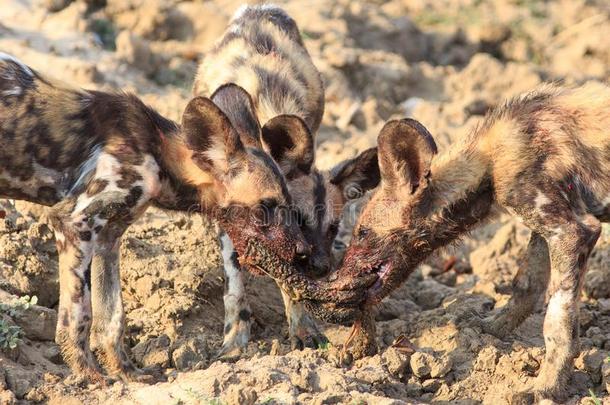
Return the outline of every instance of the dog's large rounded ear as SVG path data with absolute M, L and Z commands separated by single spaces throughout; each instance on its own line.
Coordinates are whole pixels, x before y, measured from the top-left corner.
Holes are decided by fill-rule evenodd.
M 262 133 L 263 145 L 278 164 L 282 170 L 287 179 L 295 178 L 302 174 L 309 174 L 314 160 L 314 146 L 313 137 L 308 127 L 302 119 L 294 115 L 279 115 L 268 121 L 262 128 Z
M 226 115 L 210 99 L 203 97 L 195 97 L 188 104 L 183 114 L 182 121 L 182 129 L 186 147 L 192 151 L 197 164 L 203 169 L 215 169 L 228 170 L 230 160 L 244 155 L 245 150 L 237 132 Z
M 353 199 L 362 196 L 365 192 L 378 186 L 380 179 L 380 172 L 378 164 L 378 149 L 375 147 L 366 150 L 353 159 L 346 160 L 336 165 L 330 172 L 330 183 L 336 185 L 342 190 L 346 199 Z
M 437 152 L 437 147 L 431 133 L 420 123 L 414 119 L 391 120 L 383 127 L 378 137 L 379 159 L 379 165 L 383 187 L 395 187 L 405 185 L 411 194 L 418 190 L 421 186 L 426 184 L 429 177 L 431 164 L 433 157 Z
M 256 111 L 250 94 L 243 88 L 233 83 L 221 85 L 210 98 L 225 114 L 229 119 L 232 125 L 239 134 L 242 141 L 248 147 L 260 148 L 261 129 L 256 115 Z

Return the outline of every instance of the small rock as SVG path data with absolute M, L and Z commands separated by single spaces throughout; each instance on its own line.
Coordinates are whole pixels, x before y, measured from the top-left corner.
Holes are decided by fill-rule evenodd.
M 414 375 L 421 378 L 429 376 L 431 371 L 430 362 L 431 355 L 426 353 L 420 352 L 416 352 L 411 356 L 410 361 L 410 365 Z
M 389 372 L 395 377 L 400 378 L 404 375 L 406 370 L 409 365 L 410 355 L 402 352 L 390 346 L 387 350 L 382 353 L 381 357 L 383 362 L 386 366 Z
M 610 314 L 610 298 L 603 298 L 598 300 L 598 305 L 599 309 L 602 314 Z
M 53 12 L 57 12 L 62 10 L 72 3 L 73 0 L 43 0 L 41 3 L 48 11 Z
M 55 332 L 57 321 L 57 311 L 38 305 L 34 305 L 29 308 L 20 311 L 14 318 L 15 323 L 21 327 L 26 337 L 33 340 L 52 341 L 55 339 Z
M 443 380 L 437 379 L 428 379 L 422 383 L 422 386 L 423 392 L 430 393 L 435 393 L 441 387 L 442 381 Z
M 607 392 L 610 393 L 610 361 L 607 360 L 603 362 L 601 369 L 602 380 L 602 384 L 604 385 Z
M 474 366 L 475 370 L 485 371 L 492 372 L 494 371 L 499 357 L 499 353 L 497 349 L 493 346 L 489 346 L 482 349 L 479 353 L 475 362 Z
M 491 107 L 487 101 L 482 99 L 474 100 L 464 108 L 465 112 L 468 116 L 474 115 L 478 115 L 483 116 L 489 111 Z
M 451 370 L 452 364 L 451 358 L 447 355 L 436 355 L 424 352 L 416 352 L 411 357 L 410 364 L 414 374 L 421 378 L 431 377 L 434 378 L 442 378 Z
M 444 355 L 439 358 L 435 358 L 435 360 L 431 366 L 431 371 L 430 375 L 434 378 L 441 378 L 451 371 L 452 365 L 451 357 Z
M 128 31 L 121 31 L 116 38 L 116 50 L 118 57 L 147 74 L 153 74 L 157 69 L 157 59 L 151 50 L 149 42 Z
M 165 368 L 170 367 L 170 338 L 166 335 L 162 335 L 139 343 L 131 349 L 135 358 L 138 363 L 145 367 L 154 366 L 159 366 Z
M 7 405 L 11 405 L 16 404 L 16 398 L 13 392 L 6 390 L 0 389 L 0 404 Z
M 44 350 L 43 355 L 46 359 L 55 364 L 59 365 L 63 363 L 63 360 L 59 346 L 55 345 L 51 345 L 53 346 L 50 346 Z
M 172 360 L 177 370 L 184 370 L 191 369 L 196 365 L 201 364 L 205 364 L 205 362 L 209 357 L 209 349 L 206 341 L 198 337 L 195 337 L 180 345 L 172 352 Z
M 597 347 L 603 347 L 605 339 L 605 337 L 600 328 L 596 326 L 592 326 L 585 332 L 585 336 L 591 339 L 592 344 Z
M 452 271 L 448 271 L 443 273 L 436 277 L 435 276 L 435 280 L 442 284 L 450 287 L 454 287 L 456 284 L 457 280 L 457 276 L 456 272 Z
M 257 394 L 255 390 L 249 387 L 243 387 L 236 385 L 232 385 L 227 389 L 226 393 L 223 397 L 228 405 L 252 405 L 256 402 L 257 398 Z
M 32 379 L 31 371 L 15 368 L 10 369 L 6 370 L 6 381 L 8 389 L 14 393 L 17 398 L 23 398 L 32 387 L 34 383 Z
M 418 288 L 413 294 L 417 305 L 426 310 L 435 308 L 439 306 L 444 298 L 452 292 L 452 289 L 432 279 L 425 279 L 418 284 Z
M 418 382 L 408 382 L 405 386 L 405 390 L 406 394 L 410 397 L 417 397 L 421 396 L 423 389 L 422 384 Z
M 596 384 L 599 384 L 602 380 L 602 374 L 601 369 L 605 359 L 607 358 L 607 354 L 604 352 L 596 348 L 594 348 L 589 350 L 581 352 L 579 356 L 575 359 L 575 365 L 577 369 L 584 371 L 590 376 L 592 381 Z

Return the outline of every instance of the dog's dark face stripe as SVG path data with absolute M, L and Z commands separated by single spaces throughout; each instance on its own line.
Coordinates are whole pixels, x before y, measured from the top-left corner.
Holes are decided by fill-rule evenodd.
M 313 198 L 315 202 L 314 206 L 316 217 L 317 224 L 316 225 L 318 234 L 321 235 L 324 229 L 325 219 L 327 212 L 326 190 L 323 177 L 317 170 L 313 174 L 315 181 L 315 185 L 313 191 Z

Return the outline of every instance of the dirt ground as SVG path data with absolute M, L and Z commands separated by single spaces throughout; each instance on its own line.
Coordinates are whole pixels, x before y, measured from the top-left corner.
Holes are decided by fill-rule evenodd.
M 222 342 L 223 282 L 214 225 L 194 213 L 179 216 L 152 210 L 126 233 L 121 251 L 123 292 L 127 314 L 127 342 L 138 365 L 163 367 L 168 380 L 153 385 L 116 383 L 106 388 L 73 384 L 53 339 L 58 298 L 57 256 L 43 208 L 0 200 L 0 301 L 18 309 L 0 309 L 2 324 L 19 327 L 23 335 L 15 348 L 0 351 L 0 404 L 47 402 L 57 404 L 98 403 L 133 404 L 394 404 L 417 403 L 458 404 L 503 404 L 507 393 L 524 387 L 537 374 L 544 352 L 542 333 L 543 307 L 504 341 L 458 323 L 476 313 L 487 314 L 505 303 L 530 231 L 509 217 L 476 230 L 468 239 L 423 264 L 407 283 L 384 302 L 377 313 L 379 354 L 343 368 L 337 355 L 348 328 L 324 325 L 332 346 L 318 350 L 290 351 L 281 297 L 273 281 L 250 276 L 248 288 L 255 319 L 252 341 L 243 357 L 233 362 L 213 360 Z M 299 22 L 306 45 L 325 80 L 326 111 L 318 139 L 317 165 L 324 169 L 375 144 L 379 128 L 391 117 L 413 116 L 433 133 L 441 151 L 480 122 L 485 112 L 509 96 L 525 91 L 546 80 L 575 84 L 591 80 L 610 80 L 610 4 L 605 0 L 538 1 L 534 0 L 372 0 L 304 1 L 277 1 Z M 178 119 L 188 100 L 198 60 L 221 34 L 239 1 L 121 0 L 0 0 L 0 50 L 14 55 L 41 72 L 86 88 L 132 91 L 170 118 Z M 571 404 L 610 403 L 610 227 L 606 224 L 585 278 L 581 309 L 581 351 L 570 386 Z M 391 345 L 402 334 L 414 343 L 417 351 L 410 356 Z M 36 295 L 38 303 L 28 308 L 11 303 L 23 295 Z M 458 261 L 449 271 L 443 269 L 453 255 Z

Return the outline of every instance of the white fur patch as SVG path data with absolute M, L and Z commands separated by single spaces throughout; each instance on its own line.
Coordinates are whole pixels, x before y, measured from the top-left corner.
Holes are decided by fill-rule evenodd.
M 574 302 L 574 298 L 571 293 L 565 290 L 559 290 L 552 295 L 549 301 L 545 320 L 545 324 L 547 323 L 561 327 L 568 317 L 568 314 Z
M 551 203 L 552 201 L 544 194 L 540 191 L 538 191 L 538 193 L 535 199 L 535 205 L 537 209 L 541 209 L 542 207 L 547 205 Z
M 102 151 L 101 148 L 95 148 L 89 159 L 81 165 L 79 178 L 73 187 L 73 190 L 88 179 L 88 176 L 92 173 L 91 180 L 104 180 L 108 182 L 102 193 L 113 192 L 126 194 L 129 190 L 119 188 L 116 183 L 121 177 L 119 173 L 122 165 L 118 159 L 112 155 Z M 130 188 L 138 186 L 142 188 L 142 196 L 139 200 L 145 202 L 158 195 L 161 186 L 159 180 L 159 168 L 155 159 L 151 155 L 146 155 L 142 164 L 133 168 L 140 175 L 142 179 L 130 185 Z M 84 193 L 78 196 L 75 212 L 78 212 L 86 208 L 97 196 L 89 196 Z
M 12 89 L 6 90 L 2 92 L 2 95 L 5 96 L 17 96 L 21 94 L 22 92 L 22 88 L 19 86 L 14 86 Z
M 245 288 L 241 279 L 242 275 L 240 269 L 236 268 L 232 260 L 232 256 L 234 252 L 234 246 L 231 240 L 227 234 L 223 233 L 220 237 L 223 246 L 221 253 L 223 261 L 225 277 L 227 278 L 227 291 L 225 291 L 225 296 L 228 295 L 234 296 L 236 301 L 240 299 L 245 293 Z
M 102 147 L 98 145 L 94 147 L 88 159 L 83 162 L 79 167 L 77 171 L 78 175 L 77 179 L 74 184 L 70 191 L 71 194 L 75 189 L 75 188 L 83 183 L 88 175 L 94 171 L 97 165 L 98 158 L 102 151 Z
M 103 192 L 114 191 L 119 191 L 116 182 L 120 177 L 119 174 L 120 164 L 117 159 L 113 156 L 100 150 L 93 154 L 91 156 L 82 166 L 84 168 L 79 179 L 80 182 L 86 181 L 87 175 L 93 172 L 91 180 L 96 179 L 102 179 L 107 181 L 108 183 Z M 73 212 L 80 212 L 90 205 L 97 196 L 89 196 L 85 193 L 81 193 L 78 198 Z M 74 185 L 73 189 L 82 183 L 78 182 Z
M 142 178 L 142 180 L 133 184 L 136 186 L 141 186 L 143 190 L 143 197 L 147 200 L 155 197 L 159 194 L 161 187 L 159 179 L 159 167 L 155 159 L 149 155 L 145 155 L 143 165 L 136 166 L 135 169 Z
M 31 69 L 26 65 L 22 62 L 13 56 L 2 52 L 0 52 L 0 61 L 10 61 L 20 66 L 21 69 L 29 75 L 33 77 L 33 73 Z

